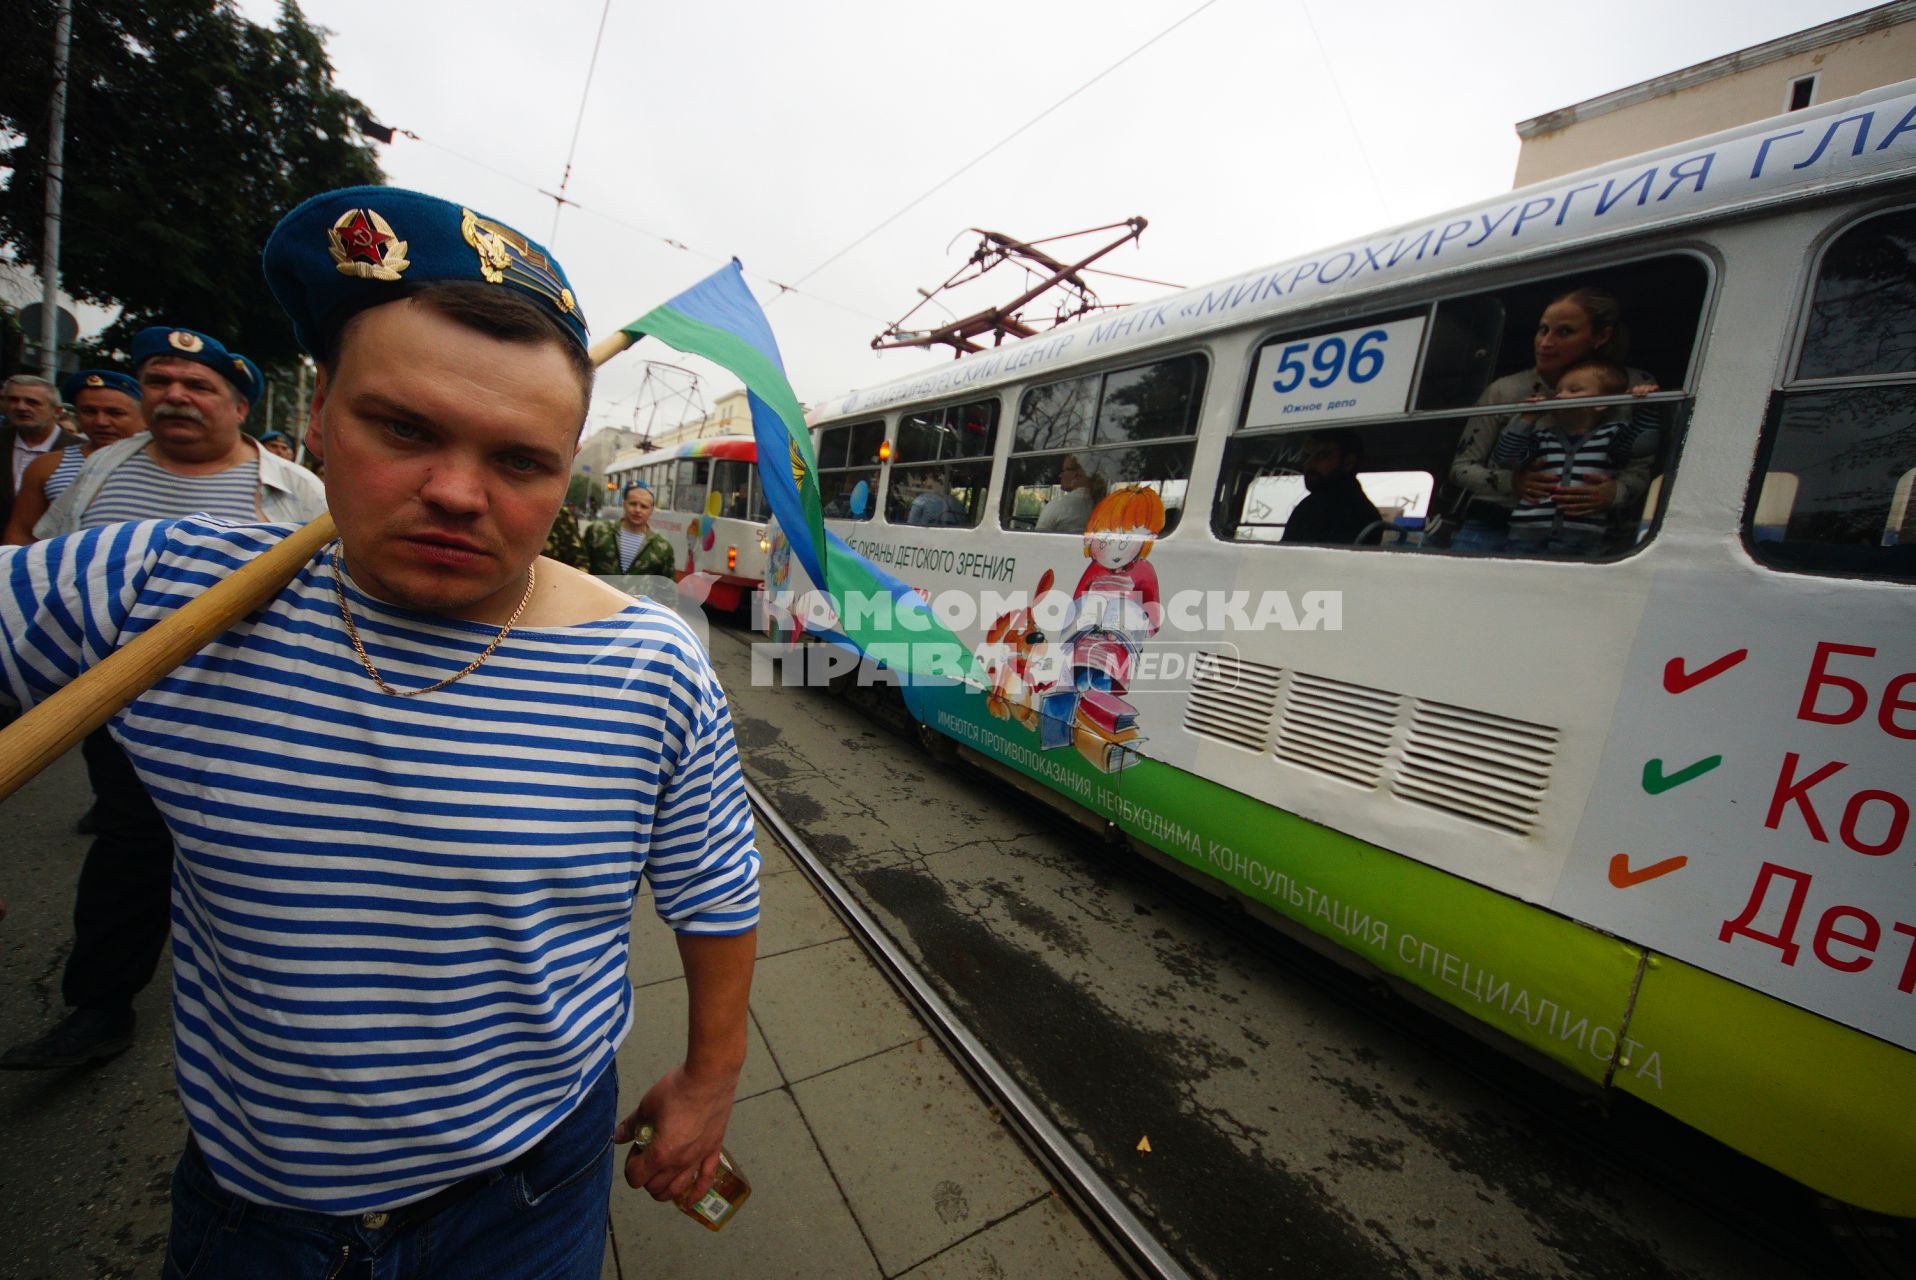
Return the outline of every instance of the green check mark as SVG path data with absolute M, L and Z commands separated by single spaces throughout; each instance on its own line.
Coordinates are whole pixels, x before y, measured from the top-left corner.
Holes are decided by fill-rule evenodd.
M 1652 795 L 1660 794 L 1694 780 L 1715 769 L 1722 763 L 1722 755 L 1712 755 L 1667 775 L 1663 771 L 1663 761 L 1659 758 L 1653 758 L 1645 762 L 1642 774 L 1642 787 L 1645 792 Z

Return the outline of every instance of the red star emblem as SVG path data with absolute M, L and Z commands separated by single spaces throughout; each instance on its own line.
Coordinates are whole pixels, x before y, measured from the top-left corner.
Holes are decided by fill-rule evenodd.
M 355 210 L 350 223 L 339 232 L 341 242 L 345 248 L 349 259 L 362 260 L 376 266 L 383 263 L 382 247 L 394 238 L 377 230 L 371 222 L 364 210 Z

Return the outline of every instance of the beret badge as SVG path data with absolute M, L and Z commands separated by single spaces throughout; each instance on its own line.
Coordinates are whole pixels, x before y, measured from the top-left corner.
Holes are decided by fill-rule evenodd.
M 90 374 L 85 379 L 84 386 L 88 388 L 101 388 L 107 385 L 104 378 L 97 374 Z
M 204 341 L 199 335 L 185 331 L 173 331 L 168 334 L 167 341 L 172 347 L 183 352 L 192 353 L 197 353 L 204 349 Z
M 478 216 L 469 209 L 462 209 L 461 231 L 464 240 L 477 252 L 481 276 L 490 284 L 510 283 L 546 299 L 564 315 L 575 314 L 578 306 L 569 288 L 565 286 L 545 255 L 534 249 L 524 236 L 509 227 Z
M 397 238 L 391 225 L 377 212 L 369 208 L 352 208 L 342 213 L 329 230 L 330 251 L 340 274 L 367 280 L 398 281 L 411 263 L 407 258 L 408 242 Z

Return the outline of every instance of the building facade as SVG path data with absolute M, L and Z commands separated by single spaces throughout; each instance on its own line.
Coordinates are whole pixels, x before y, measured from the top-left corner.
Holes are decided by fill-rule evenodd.
M 1698 64 L 1520 122 L 1516 127 L 1522 142 L 1514 186 L 1523 187 L 1610 161 L 1916 77 L 1916 0 L 1899 0 Z

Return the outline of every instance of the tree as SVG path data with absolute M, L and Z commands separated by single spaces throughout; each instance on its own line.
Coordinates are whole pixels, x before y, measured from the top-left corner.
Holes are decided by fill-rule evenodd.
M 297 353 L 292 331 L 266 287 L 258 260 L 266 237 L 281 215 L 308 196 L 336 187 L 381 181 L 375 154 L 352 125 L 368 109 L 334 85 L 321 31 L 308 24 L 295 0 L 283 0 L 277 27 L 264 28 L 242 17 L 228 0 L 93 0 L 74 4 L 60 268 L 62 286 L 79 299 L 124 309 L 97 345 L 108 352 L 123 351 L 132 333 L 149 324 L 169 323 L 208 331 L 263 365 L 284 364 Z M 0 242 L 23 261 L 40 263 L 55 5 L 53 0 L 14 0 L 0 8 L 0 48 L 9 51 L 0 94 L 0 166 L 12 172 L 0 193 Z

